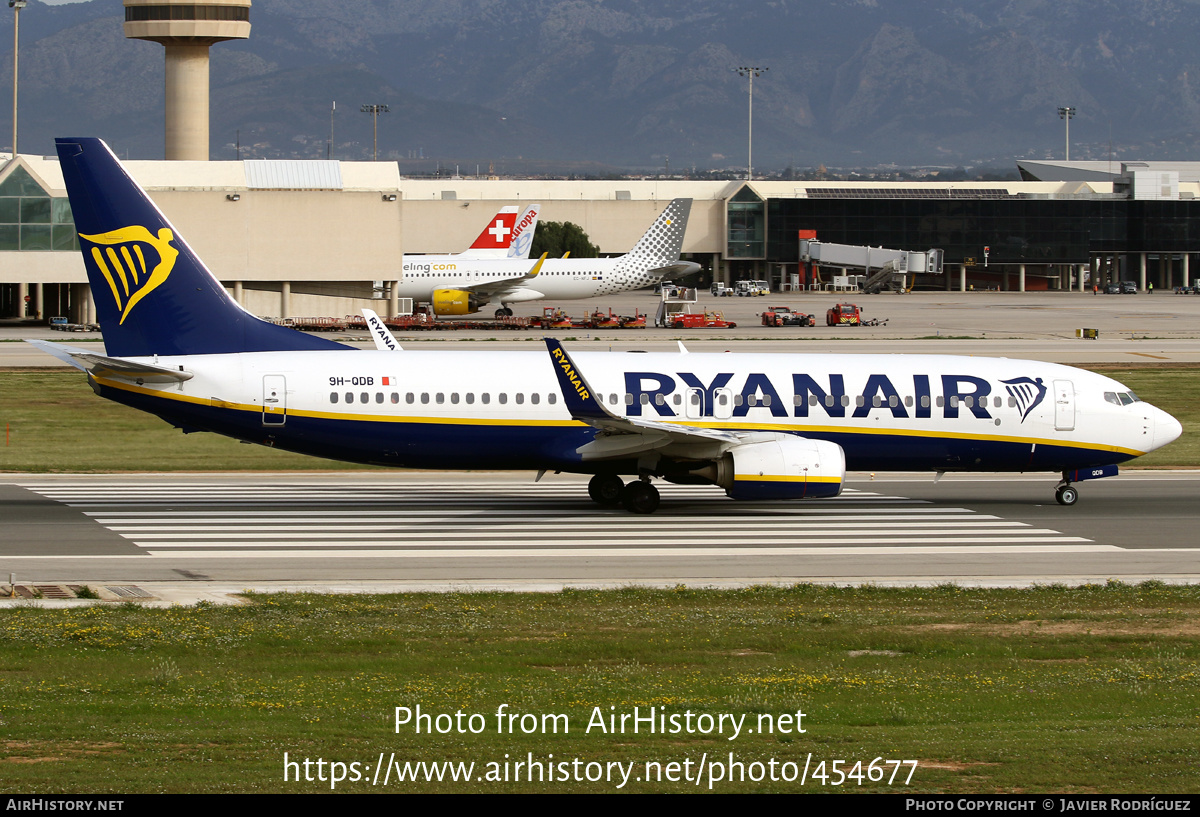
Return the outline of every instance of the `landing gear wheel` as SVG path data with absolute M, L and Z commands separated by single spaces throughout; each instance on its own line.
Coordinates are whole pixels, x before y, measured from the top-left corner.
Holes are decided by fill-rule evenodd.
M 511 312 L 505 308 L 497 308 L 494 314 L 497 319 L 504 318 Z
M 602 506 L 616 506 L 621 504 L 624 487 L 624 483 L 619 476 L 608 474 L 599 474 L 592 477 L 588 486 L 588 493 L 593 500 Z
M 1078 499 L 1078 493 L 1076 489 L 1069 485 L 1063 485 L 1056 489 L 1055 497 L 1058 504 L 1065 506 L 1070 506 L 1075 504 Z
M 507 307 L 505 307 L 503 311 L 505 316 L 508 317 L 512 317 L 514 313 L 512 309 Z
M 658 507 L 660 503 L 659 493 L 655 487 L 648 482 L 638 480 L 631 482 L 624 486 L 621 497 L 621 501 L 625 509 L 633 513 L 646 514 L 653 513 Z

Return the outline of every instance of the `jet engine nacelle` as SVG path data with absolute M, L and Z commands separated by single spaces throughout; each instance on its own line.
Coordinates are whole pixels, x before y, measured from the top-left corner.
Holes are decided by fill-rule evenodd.
M 477 295 L 467 290 L 443 289 L 433 290 L 432 297 L 432 304 L 435 315 L 463 315 L 478 312 L 486 302 Z
M 841 493 L 845 475 L 845 457 L 842 448 L 835 443 L 780 434 L 775 439 L 738 445 L 727 451 L 718 462 L 716 482 L 735 500 L 770 500 L 835 497 Z

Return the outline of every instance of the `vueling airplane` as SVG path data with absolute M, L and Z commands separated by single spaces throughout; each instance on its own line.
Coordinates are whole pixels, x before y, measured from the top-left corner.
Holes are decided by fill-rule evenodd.
M 791 500 L 839 495 L 847 470 L 1060 471 L 1056 500 L 1065 506 L 1076 503 L 1075 482 L 1116 474 L 1118 464 L 1163 446 L 1180 436 L 1181 424 L 1108 377 L 1068 367 L 1031 361 L 943 356 L 731 354 L 696 354 L 570 353 L 550 338 L 545 352 L 363 351 L 258 320 L 235 303 L 156 207 L 128 176 L 104 143 L 96 139 L 58 139 L 57 148 L 106 345 L 106 354 L 39 341 L 35 344 L 86 372 L 96 394 L 157 415 L 185 432 L 210 431 L 278 448 L 347 461 L 429 469 L 522 469 L 592 474 L 588 492 L 596 502 L 650 514 L 660 502 L 652 477 L 683 484 L 715 484 L 736 500 Z
M 692 199 L 673 199 L 630 252 L 615 258 L 569 259 L 548 259 L 537 274 L 532 273 L 528 264 L 515 259 L 481 260 L 432 256 L 405 256 L 402 277 L 397 288 L 398 296 L 430 303 L 436 315 L 460 315 L 478 312 L 490 303 L 500 303 L 495 316 L 513 315 L 510 304 L 543 299 L 584 299 L 652 285 L 668 276 L 673 278 L 694 273 L 700 269 L 696 263 L 680 261 L 679 257 L 692 203 Z

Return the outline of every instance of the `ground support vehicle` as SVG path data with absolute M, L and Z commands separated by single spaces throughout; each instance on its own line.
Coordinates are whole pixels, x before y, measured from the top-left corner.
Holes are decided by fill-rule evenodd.
M 739 297 L 745 297 L 762 296 L 769 293 L 769 289 L 766 288 L 765 282 L 743 280 L 735 282 L 734 293 Z
M 735 328 L 737 323 L 725 320 L 722 312 L 707 311 L 703 313 L 681 313 L 674 315 L 668 327 L 673 329 L 692 328 Z
M 723 282 L 718 282 L 711 285 L 710 292 L 713 297 L 729 297 L 734 294 L 734 290 L 730 287 L 726 287 Z
M 837 326 L 842 325 L 857 326 L 862 324 L 861 310 L 856 304 L 842 303 L 836 305 L 827 311 L 826 318 L 826 322 L 827 326 Z
M 813 315 L 800 312 L 794 312 L 787 306 L 774 306 L 761 313 L 762 325 L 779 327 L 786 326 L 815 326 L 815 319 Z

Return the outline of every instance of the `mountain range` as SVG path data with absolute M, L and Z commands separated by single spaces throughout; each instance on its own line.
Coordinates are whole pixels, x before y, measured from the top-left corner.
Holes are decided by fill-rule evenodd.
M 378 123 L 380 157 L 397 158 L 405 169 L 513 172 L 554 165 L 582 174 L 615 172 L 616 168 L 684 172 L 746 166 L 749 81 L 734 71 L 737 66 L 766 67 L 754 85 L 754 167 L 765 171 L 787 167 L 1010 165 L 1015 158 L 1062 158 L 1065 140 L 1059 105 L 1078 109 L 1070 129 L 1072 159 L 1194 159 L 1200 135 L 1200 66 L 1194 45 L 1200 32 L 1200 0 L 774 0 L 735 3 L 722 0 L 275 0 L 253 0 L 250 39 L 216 44 L 211 51 L 211 158 L 370 158 L 372 147 L 371 117 L 358 111 L 363 104 L 388 104 Z M 54 135 L 103 135 L 123 158 L 162 158 L 163 50 L 158 44 L 124 39 L 120 0 L 99 0 L 51 6 L 32 0 L 21 14 L 20 149 L 51 154 Z M 12 131 L 8 106 L 0 105 L 0 141 Z M 0 68 L 0 85 L 11 88 L 10 52 Z

